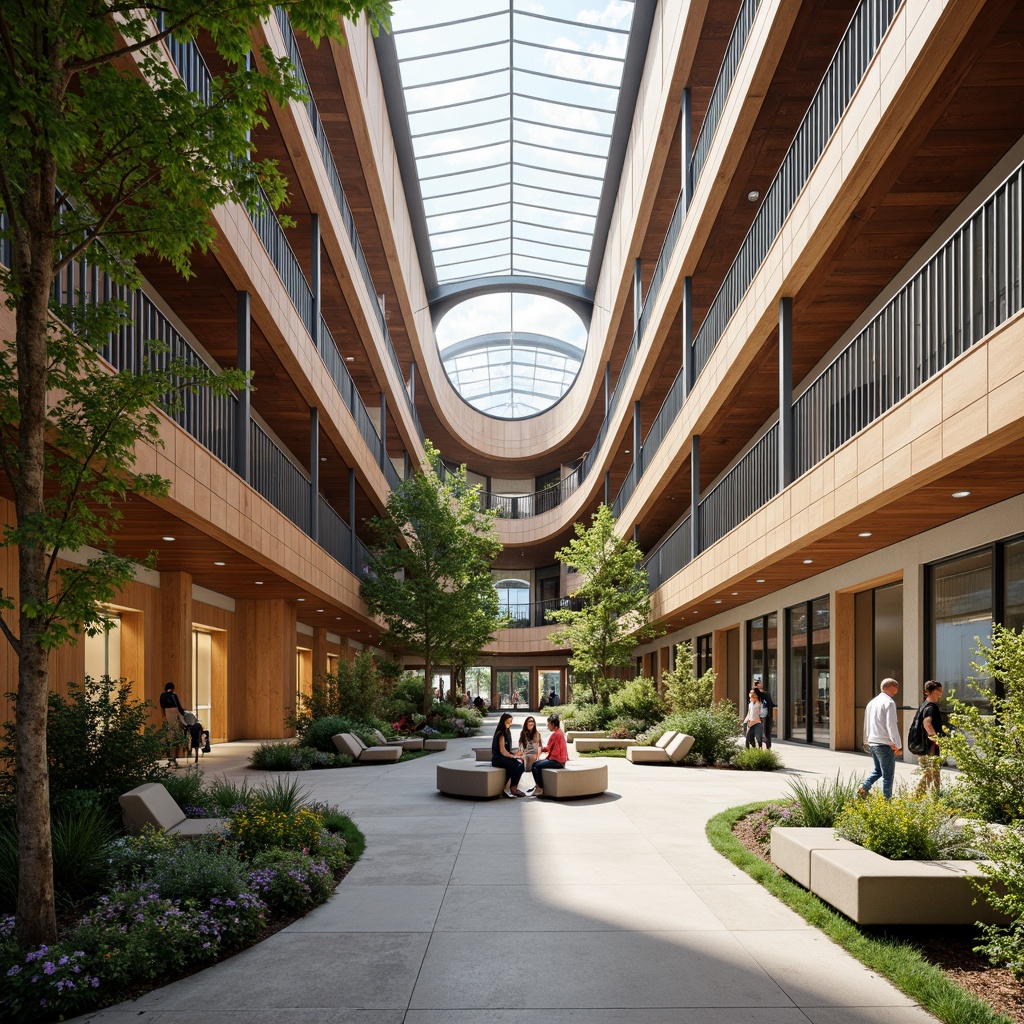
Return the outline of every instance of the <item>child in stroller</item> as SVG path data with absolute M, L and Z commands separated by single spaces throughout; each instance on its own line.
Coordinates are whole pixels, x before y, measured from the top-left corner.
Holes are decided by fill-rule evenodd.
M 194 755 L 194 762 L 198 762 L 200 751 L 204 754 L 210 752 L 210 740 L 209 731 L 205 729 L 202 724 L 192 712 L 186 711 L 182 713 L 183 729 L 187 738 L 186 746 L 189 753 Z

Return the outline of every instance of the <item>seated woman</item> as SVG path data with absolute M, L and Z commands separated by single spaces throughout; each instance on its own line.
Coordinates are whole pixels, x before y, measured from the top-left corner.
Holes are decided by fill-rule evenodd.
M 560 728 L 560 717 L 556 714 L 552 714 L 547 720 L 549 731 L 548 742 L 541 748 L 541 752 L 549 754 L 547 759 L 539 760 L 533 764 L 532 769 L 535 785 L 533 796 L 538 797 L 543 795 L 543 779 L 542 772 L 544 768 L 564 768 L 568 758 L 567 744 L 564 734 Z
M 518 783 L 524 771 L 523 763 L 511 753 L 512 740 L 510 727 L 514 716 L 506 712 L 501 715 L 492 740 L 491 761 L 492 766 L 505 769 L 506 775 L 505 787 L 502 792 L 504 796 L 511 798 L 525 796 L 518 790 Z
M 534 762 L 539 759 L 542 743 L 536 724 L 534 716 L 527 716 L 519 738 L 519 754 L 524 760 L 524 772 L 529 772 Z

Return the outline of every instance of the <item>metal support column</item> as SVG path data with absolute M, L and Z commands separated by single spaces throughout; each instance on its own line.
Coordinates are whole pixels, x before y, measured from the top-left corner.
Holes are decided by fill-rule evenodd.
M 381 447 L 380 465 L 382 472 L 388 459 L 387 442 L 387 397 L 385 393 L 381 391 L 380 396 L 380 425 Z
M 611 363 L 607 361 L 604 377 L 604 412 L 607 416 L 610 402 L 611 390 Z
M 356 477 L 354 469 L 349 468 L 348 493 L 350 540 L 350 569 L 357 573 L 356 558 Z
M 633 447 L 635 474 L 635 484 L 638 484 L 644 469 L 642 454 L 641 407 L 641 400 L 635 400 L 633 414 Z
M 682 326 L 683 335 L 682 342 L 682 358 L 683 390 L 684 398 L 690 394 L 694 381 L 693 338 L 693 296 L 692 277 L 686 276 L 683 283 Z
M 603 504 L 610 507 L 611 502 L 610 493 L 610 471 L 606 471 L 604 478 L 604 491 Z
M 633 294 L 634 316 L 633 320 L 635 327 L 638 327 L 642 310 L 642 288 L 641 261 L 638 256 L 634 261 L 633 290 Z
M 311 255 L 310 276 L 313 305 L 312 310 L 312 322 L 309 326 L 310 335 L 315 341 L 318 337 L 322 306 L 321 297 L 321 233 L 318 213 L 311 214 Z
M 693 143 L 692 138 L 692 117 L 691 90 L 687 87 L 682 91 L 681 112 L 681 127 L 682 183 L 684 199 L 684 211 L 688 211 L 692 202 L 694 187 L 692 172 Z
M 779 490 L 780 492 L 793 482 L 794 462 L 793 427 L 793 405 L 792 362 L 793 348 L 792 297 L 782 297 L 779 303 L 779 417 L 778 444 Z
M 691 544 L 691 558 L 695 559 L 700 552 L 699 510 L 700 496 L 700 435 L 694 433 L 692 437 L 691 450 L 691 511 L 690 522 Z
M 319 543 L 319 467 L 320 463 L 319 448 L 319 411 L 317 407 L 310 407 L 310 494 L 309 535 L 313 541 Z
M 250 422 L 251 414 L 251 391 L 247 387 L 237 394 L 235 429 L 235 472 L 247 482 L 250 478 L 251 446 Z M 236 342 L 237 348 L 236 363 L 239 370 L 247 373 L 251 371 L 251 323 L 250 294 L 240 290 L 237 294 L 237 325 Z

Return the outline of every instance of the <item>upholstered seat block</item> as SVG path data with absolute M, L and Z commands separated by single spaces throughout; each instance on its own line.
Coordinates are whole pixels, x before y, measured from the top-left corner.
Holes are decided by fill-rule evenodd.
M 481 799 L 487 799 L 498 797 L 504 788 L 506 777 L 505 769 L 466 759 L 458 761 L 441 763 L 436 766 L 436 787 L 440 792 L 448 795 Z
M 172 834 L 191 836 L 226 830 L 228 820 L 219 818 L 187 819 L 184 813 L 165 787 L 158 783 L 146 783 L 120 796 L 119 802 L 125 827 L 133 834 L 139 834 L 145 826 L 149 826 Z
M 594 738 L 592 739 L 580 738 L 575 740 L 575 748 L 577 752 L 590 752 L 602 750 L 627 748 L 637 745 L 637 741 L 633 739 Z
M 664 749 L 657 746 L 634 746 L 626 749 L 626 759 L 635 764 L 658 764 L 667 765 L 672 763 Z
M 546 768 L 542 769 L 543 789 L 543 796 L 559 799 L 596 795 L 606 792 L 608 781 L 608 767 L 606 763 L 597 764 L 572 764 L 562 769 Z
M 447 739 L 441 738 L 428 738 L 423 741 L 423 749 L 429 751 L 445 751 L 447 748 Z
M 350 733 L 339 733 L 332 737 L 335 747 L 342 753 L 361 763 L 393 763 L 399 761 L 403 753 L 403 748 L 398 746 L 366 747 L 358 737 Z
M 607 733 L 602 730 L 594 730 L 590 731 L 584 730 L 570 730 L 565 733 L 566 742 L 571 743 L 580 738 L 599 738 L 606 737 Z
M 485 747 L 479 747 L 473 748 L 473 751 L 476 761 L 483 761 L 490 762 L 491 758 L 491 748 L 489 745 Z
M 811 828 L 776 826 L 771 831 L 771 862 L 805 888 L 811 888 L 811 853 L 816 850 L 860 849 L 848 840 L 836 837 L 833 828 Z
M 402 743 L 402 750 L 411 752 L 424 750 L 424 740 L 420 737 L 411 737 L 403 739 Z

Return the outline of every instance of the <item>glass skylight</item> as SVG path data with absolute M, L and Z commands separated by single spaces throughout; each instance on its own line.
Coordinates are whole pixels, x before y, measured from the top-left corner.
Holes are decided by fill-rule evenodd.
M 440 322 L 436 331 L 443 364 L 453 386 L 471 406 L 486 414 L 502 418 L 519 418 L 537 414 L 554 405 L 571 386 L 580 368 L 586 341 L 586 329 L 576 314 L 558 300 L 530 294 L 496 293 L 469 299 L 454 307 Z
M 609 0 L 597 4 L 568 0 L 396 0 L 391 24 L 437 284 L 508 275 L 537 277 L 581 286 L 586 279 L 633 14 L 633 2 Z

